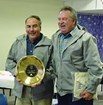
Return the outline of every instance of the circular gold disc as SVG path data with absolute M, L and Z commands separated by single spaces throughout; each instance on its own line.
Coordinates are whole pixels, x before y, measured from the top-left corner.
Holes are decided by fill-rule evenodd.
M 43 63 L 38 57 L 31 55 L 27 55 L 29 56 L 25 56 L 18 61 L 20 62 L 18 62 L 16 67 L 17 71 L 16 77 L 25 85 L 29 86 L 38 84 L 39 83 L 40 83 L 44 76 L 45 72 L 45 68 Z

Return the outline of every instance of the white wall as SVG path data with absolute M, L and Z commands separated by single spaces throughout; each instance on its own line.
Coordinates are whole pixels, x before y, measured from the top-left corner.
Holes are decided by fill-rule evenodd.
M 17 36 L 22 34 L 25 33 L 25 27 L 24 22 L 27 17 L 34 14 L 37 15 L 39 15 L 42 21 L 42 32 L 49 37 L 56 31 L 58 27 L 57 26 L 57 15 L 59 10 L 63 5 L 63 1 L 61 0 L 0 0 L 0 70 L 4 70 L 5 62 L 7 55 L 11 45 Z

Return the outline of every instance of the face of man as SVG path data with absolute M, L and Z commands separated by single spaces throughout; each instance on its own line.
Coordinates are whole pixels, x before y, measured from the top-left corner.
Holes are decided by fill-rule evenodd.
M 30 18 L 26 21 L 25 26 L 27 34 L 28 35 L 30 40 L 33 41 L 37 39 L 39 37 L 40 37 L 41 26 L 40 25 L 40 21 L 36 20 L 38 19 L 32 18 Z
M 72 16 L 71 18 L 71 13 L 68 11 L 61 11 L 59 14 L 58 21 L 58 25 L 61 32 L 62 33 L 66 34 L 67 33 L 71 31 L 75 26 L 75 20 L 73 20 Z

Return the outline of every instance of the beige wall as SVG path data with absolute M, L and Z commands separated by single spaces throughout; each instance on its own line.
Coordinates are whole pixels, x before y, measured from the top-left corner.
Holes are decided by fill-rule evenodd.
M 40 16 L 42 21 L 42 32 L 49 37 L 56 31 L 58 27 L 57 26 L 57 15 L 59 10 L 63 5 L 63 0 L 0 0 L 0 70 L 4 70 L 5 62 L 7 55 L 11 45 L 17 36 L 22 34 L 25 33 L 25 27 L 24 22 L 25 18 L 26 18 L 31 15 L 35 14 Z

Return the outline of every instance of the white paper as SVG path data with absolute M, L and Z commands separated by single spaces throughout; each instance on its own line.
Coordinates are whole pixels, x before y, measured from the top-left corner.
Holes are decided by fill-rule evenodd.
M 13 89 L 14 87 L 14 76 L 8 71 L 0 71 L 0 87 Z
M 80 98 L 80 93 L 84 91 L 86 89 L 89 79 L 88 81 L 89 77 L 88 79 L 89 74 L 86 72 L 76 72 L 75 74 L 74 87 L 74 96 L 76 99 L 80 99 L 81 97 Z M 97 94 L 98 93 L 94 94 L 93 99 L 97 99 Z

